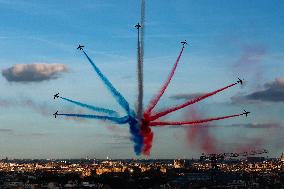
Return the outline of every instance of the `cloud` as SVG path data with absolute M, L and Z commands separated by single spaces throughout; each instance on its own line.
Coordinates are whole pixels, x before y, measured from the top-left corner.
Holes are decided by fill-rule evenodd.
M 50 135 L 47 133 L 31 133 L 30 136 L 37 137 L 44 137 Z
M 20 137 L 28 137 L 39 138 L 46 137 L 50 135 L 50 133 L 16 133 L 13 135 Z
M 0 133 L 13 133 L 13 130 L 12 129 L 8 129 L 2 128 L 4 129 L 0 129 Z
M 9 68 L 2 70 L 2 75 L 7 81 L 12 82 L 40 82 L 45 80 L 49 80 L 58 78 L 58 75 L 63 72 L 67 72 L 68 70 L 66 66 L 62 64 L 52 64 L 40 63 L 36 63 L 34 64 L 17 64 Z
M 50 135 L 50 133 L 36 133 L 38 132 L 30 133 L 21 133 L 17 132 L 12 129 L 4 128 L 0 128 L 0 133 L 6 134 L 4 133 L 14 136 L 19 136 L 28 137 L 26 136 L 31 137 L 45 137 Z
M 47 116 L 53 118 L 54 118 L 52 114 L 56 111 L 55 107 L 54 107 L 49 103 L 44 102 L 44 103 L 37 102 L 29 98 L 23 97 L 6 99 L 0 97 L 0 108 L 13 108 L 18 107 L 32 110 L 37 113 L 41 114 L 43 116 Z M 76 109 L 76 106 L 67 106 L 62 111 L 66 112 L 82 114 L 85 114 L 85 111 L 78 109 Z M 64 119 L 76 121 L 83 123 L 87 122 L 88 120 L 89 119 L 85 119 L 76 117 L 63 117 Z
M 278 77 L 280 78 L 276 78 L 275 81 L 267 83 L 264 86 L 264 90 L 260 90 L 247 95 L 235 96 L 231 98 L 232 101 L 236 103 L 237 102 L 257 101 L 276 102 L 284 102 L 284 77 Z
M 8 108 L 13 107 L 19 107 L 28 108 L 33 110 L 45 116 L 49 115 L 49 117 L 54 110 L 51 110 L 51 109 L 46 103 L 42 104 L 37 103 L 31 99 L 27 98 L 8 99 L 6 99 L 0 98 L 0 107 Z
M 169 98 L 175 100 L 188 100 L 193 99 L 197 97 L 206 94 L 204 93 L 190 93 L 186 94 L 178 94 L 170 96 Z

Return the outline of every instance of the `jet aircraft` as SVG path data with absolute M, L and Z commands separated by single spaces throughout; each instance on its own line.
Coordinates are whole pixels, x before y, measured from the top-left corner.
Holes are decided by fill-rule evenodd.
M 77 49 L 82 50 L 83 50 L 83 48 L 84 46 L 79 44 L 79 47 L 78 45 Z
M 186 40 L 182 41 L 181 43 L 183 46 L 188 44 Z
M 57 117 L 58 113 L 58 111 L 57 111 L 53 114 L 55 118 Z
M 248 114 L 252 113 L 251 112 L 247 112 L 245 109 L 244 112 L 240 115 L 245 115 L 247 118 Z
M 59 93 L 57 93 L 54 95 L 54 99 L 59 98 Z
M 135 26 L 138 30 L 141 26 L 138 22 Z

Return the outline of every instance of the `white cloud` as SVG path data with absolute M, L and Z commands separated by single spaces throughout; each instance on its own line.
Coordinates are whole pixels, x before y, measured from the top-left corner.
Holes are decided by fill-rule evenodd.
M 9 68 L 2 70 L 2 76 L 6 78 L 7 81 L 12 82 L 39 82 L 41 81 L 54 79 L 58 78 L 58 74 L 63 72 L 67 72 L 68 70 L 66 66 L 62 64 L 53 64 L 39 63 L 36 63 L 32 64 L 17 64 Z

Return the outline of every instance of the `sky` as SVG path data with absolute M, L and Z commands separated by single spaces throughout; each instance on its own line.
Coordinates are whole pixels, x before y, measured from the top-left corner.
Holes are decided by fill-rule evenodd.
M 205 118 L 240 113 L 245 109 L 252 112 L 247 118 L 243 116 L 227 120 L 216 121 L 198 128 L 191 126 L 154 128 L 154 141 L 150 156 L 135 156 L 127 125 L 119 125 L 95 120 L 55 118 L 51 115 L 56 111 L 69 113 L 84 112 L 85 110 L 59 100 L 54 100 L 53 95 L 58 92 L 63 96 L 123 112 L 113 99 L 92 69 L 81 52 L 75 49 L 80 44 L 84 44 L 86 50 L 103 72 L 130 103 L 133 108 L 137 105 L 137 96 L 136 59 L 137 32 L 134 26 L 140 19 L 140 1 L 127 0 L 121 1 L 85 0 L 81 1 L 67 0 L 58 1 L 18 0 L 0 0 L 0 71 L 0 158 L 82 158 L 87 157 L 104 158 L 108 157 L 113 158 L 198 158 L 202 153 L 219 152 L 236 152 L 266 148 L 270 157 L 279 157 L 284 150 L 283 144 L 284 134 L 284 120 L 283 116 L 284 102 L 284 29 L 283 25 L 284 15 L 284 3 L 280 0 L 267 1 L 263 0 L 217 0 L 213 2 L 208 0 L 146 1 L 145 35 L 144 86 L 145 93 L 144 106 L 150 101 L 166 78 L 179 53 L 181 46 L 180 42 L 186 39 L 189 43 L 185 49 L 173 80 L 158 106 L 158 110 L 182 102 L 195 95 L 215 90 L 236 81 L 238 76 L 246 81 L 244 86 L 237 86 L 186 109 L 175 113 L 165 118 L 167 120 L 188 120 L 197 117 Z

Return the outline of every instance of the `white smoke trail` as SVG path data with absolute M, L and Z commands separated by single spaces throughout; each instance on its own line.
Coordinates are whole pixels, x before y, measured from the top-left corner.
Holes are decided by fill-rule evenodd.
M 144 93 L 143 88 L 143 70 L 144 52 L 144 40 L 145 22 L 145 0 L 141 0 L 141 22 L 140 20 L 141 26 L 141 32 L 139 35 L 139 28 L 138 31 L 138 53 L 137 58 L 138 58 L 137 62 L 138 80 L 138 99 L 137 116 L 138 120 L 141 121 L 142 117 L 143 109 L 143 97 Z

